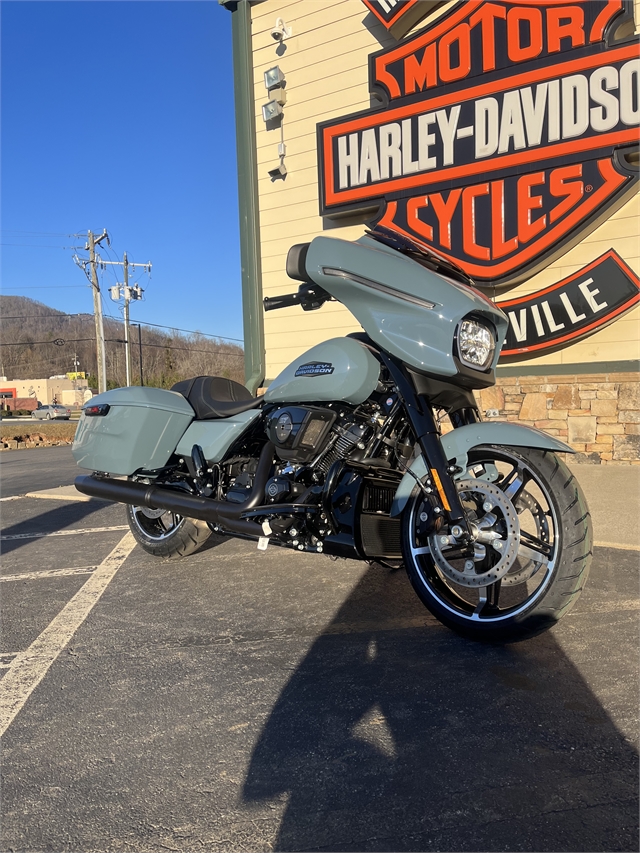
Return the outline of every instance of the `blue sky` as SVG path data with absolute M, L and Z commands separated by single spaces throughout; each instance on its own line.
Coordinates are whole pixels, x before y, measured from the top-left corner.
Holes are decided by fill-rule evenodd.
M 107 228 L 112 238 L 111 250 L 100 250 L 105 259 L 121 260 L 125 249 L 131 262 L 153 262 L 151 279 L 138 275 L 146 300 L 132 304 L 131 318 L 242 339 L 242 321 L 230 14 L 214 0 L 112 0 L 30 1 L 3 0 L 2 5 L 2 293 L 27 296 L 69 313 L 93 311 L 91 291 L 68 246 L 84 246 L 84 240 L 64 236 Z M 121 317 L 119 306 L 104 292 L 104 313 Z M 103 274 L 103 291 L 117 281 L 114 267 Z

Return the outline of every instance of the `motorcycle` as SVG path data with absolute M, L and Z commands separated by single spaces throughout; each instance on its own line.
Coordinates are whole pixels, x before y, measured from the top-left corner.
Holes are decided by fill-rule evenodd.
M 592 552 L 592 524 L 583 491 L 558 454 L 574 452 L 567 444 L 538 430 L 509 422 L 482 422 L 473 391 L 495 385 L 495 369 L 507 328 L 507 317 L 449 260 L 380 226 L 353 242 L 320 236 L 290 249 L 285 266 L 289 277 L 301 283 L 295 293 L 263 299 L 265 311 L 298 305 L 307 312 L 335 299 L 347 307 L 365 330 L 315 345 L 285 368 L 260 397 L 253 397 L 245 387 L 227 378 L 202 376 L 178 383 L 170 390 L 147 387 L 118 388 L 95 397 L 84 407 L 72 449 L 77 465 L 94 473 L 77 477 L 76 488 L 84 494 L 125 504 L 130 530 L 144 551 L 162 558 L 187 556 L 200 548 L 212 532 L 257 541 L 259 549 L 276 546 L 405 568 L 416 594 L 436 618 L 455 631 L 475 639 L 508 640 L 531 636 L 555 624 L 576 602 L 587 578 Z

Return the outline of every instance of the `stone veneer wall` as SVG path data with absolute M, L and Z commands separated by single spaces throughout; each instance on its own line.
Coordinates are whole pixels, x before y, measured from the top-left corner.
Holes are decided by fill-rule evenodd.
M 640 464 L 640 373 L 603 373 L 589 374 L 499 377 L 496 386 L 476 393 L 484 420 L 508 420 L 538 428 L 565 441 L 577 451 L 572 461 L 596 464 Z

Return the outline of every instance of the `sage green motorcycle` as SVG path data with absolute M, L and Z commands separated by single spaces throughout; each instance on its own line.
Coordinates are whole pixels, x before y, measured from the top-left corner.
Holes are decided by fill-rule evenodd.
M 202 376 L 179 383 L 170 390 L 139 387 L 117 389 L 95 397 L 84 408 L 72 450 L 79 466 L 93 473 L 76 478 L 76 487 L 85 494 L 126 504 L 130 527 L 139 544 L 149 553 L 162 558 L 184 556 L 197 550 L 213 532 L 254 540 L 261 549 L 273 546 L 404 567 L 419 598 L 443 624 L 476 639 L 517 639 L 549 628 L 574 605 L 587 579 L 592 551 L 592 524 L 582 489 L 558 454 L 573 453 L 568 445 L 535 429 L 505 422 L 482 422 L 473 391 L 494 385 L 497 360 L 507 331 L 507 318 L 463 272 L 446 259 L 387 229 L 377 228 L 353 243 L 321 236 L 289 250 L 286 273 L 300 284 L 296 293 L 264 299 L 266 311 L 298 305 L 307 312 L 335 299 L 351 311 L 365 331 L 323 342 L 296 358 L 257 399 L 241 384 L 220 377 Z

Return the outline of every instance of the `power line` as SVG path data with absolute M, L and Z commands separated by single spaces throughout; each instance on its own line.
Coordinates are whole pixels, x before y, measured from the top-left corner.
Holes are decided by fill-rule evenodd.
M 94 338 L 86 338 L 82 339 L 64 339 L 62 344 L 56 344 L 54 339 L 46 341 L 25 341 L 9 343 L 7 342 L 0 342 L 0 346 L 28 346 L 49 344 L 59 346 L 69 343 L 83 342 L 94 341 Z
M 60 318 L 64 317 L 69 318 L 87 316 L 91 316 L 85 313 L 83 314 L 66 314 L 62 313 L 51 314 L 31 315 L 9 315 L 11 316 L 2 315 L 2 320 L 27 319 L 39 319 L 47 317 L 55 317 Z
M 8 289 L 14 290 L 25 289 L 71 289 L 84 288 L 84 285 L 79 285 L 75 286 L 13 286 Z M 7 296 L 12 294 L 2 294 Z
M 80 238 L 86 237 L 86 234 L 76 233 L 50 232 L 31 231 L 10 229 L 0 229 L 0 233 L 8 235 L 23 235 L 46 236 Z
M 190 352 L 202 353 L 209 355 L 220 353 L 226 356 L 241 358 L 244 358 L 244 354 L 233 353 L 219 349 L 205 350 L 194 349 L 190 347 L 179 347 L 163 344 L 146 343 L 143 340 L 142 345 L 144 347 L 152 347 L 164 349 L 179 350 Z M 104 339 L 108 342 L 119 343 L 124 343 L 124 339 Z
M 61 355 L 61 356 L 38 360 L 29 359 L 28 361 L 23 361 L 5 365 L 9 370 L 10 372 L 14 372 L 18 368 L 25 366 L 31 368 L 35 365 L 47 365 L 56 364 L 60 362 L 69 362 L 69 354 Z M 6 380 L 9 381 L 16 381 L 14 380 Z
M 6 243 L 2 242 L 0 245 L 5 246 L 16 246 L 34 248 L 54 248 L 66 250 L 67 249 L 78 250 L 82 247 L 76 246 L 63 246 L 40 244 L 29 243 L 25 244 L 21 243 Z
M 182 329 L 177 327 L 151 323 L 146 321 L 140 321 L 143 325 L 162 328 L 193 334 L 220 339 L 221 340 L 228 340 L 243 343 L 243 339 L 238 339 L 225 336 L 206 333 L 195 330 L 190 330 Z
M 226 336 L 209 333 L 205 333 L 197 330 L 189 330 L 167 325 L 153 323 L 146 321 L 140 321 L 140 325 L 161 328 L 208 337 L 220 340 L 225 340 L 243 343 L 243 339 L 238 339 Z M 39 319 L 42 317 L 89 317 L 90 315 L 86 312 L 71 314 L 61 312 L 54 314 L 28 315 L 3 316 L 3 320 L 14 319 Z M 117 322 L 121 323 L 123 319 L 107 313 L 107 316 Z
M 203 353 L 209 355 L 220 353 L 233 357 L 244 358 L 244 354 L 234 353 L 219 349 L 203 350 L 190 347 L 178 347 L 167 344 L 146 343 L 143 341 L 142 346 L 186 351 L 191 352 Z M 12 343 L 0 342 L 0 346 L 19 346 L 28 347 L 36 345 L 54 345 L 58 346 L 70 343 L 85 342 L 94 341 L 94 338 L 85 338 L 83 339 L 64 339 L 63 344 L 55 344 L 55 340 L 41 341 L 24 341 Z M 117 343 L 125 343 L 124 339 L 105 339 L 106 342 Z

